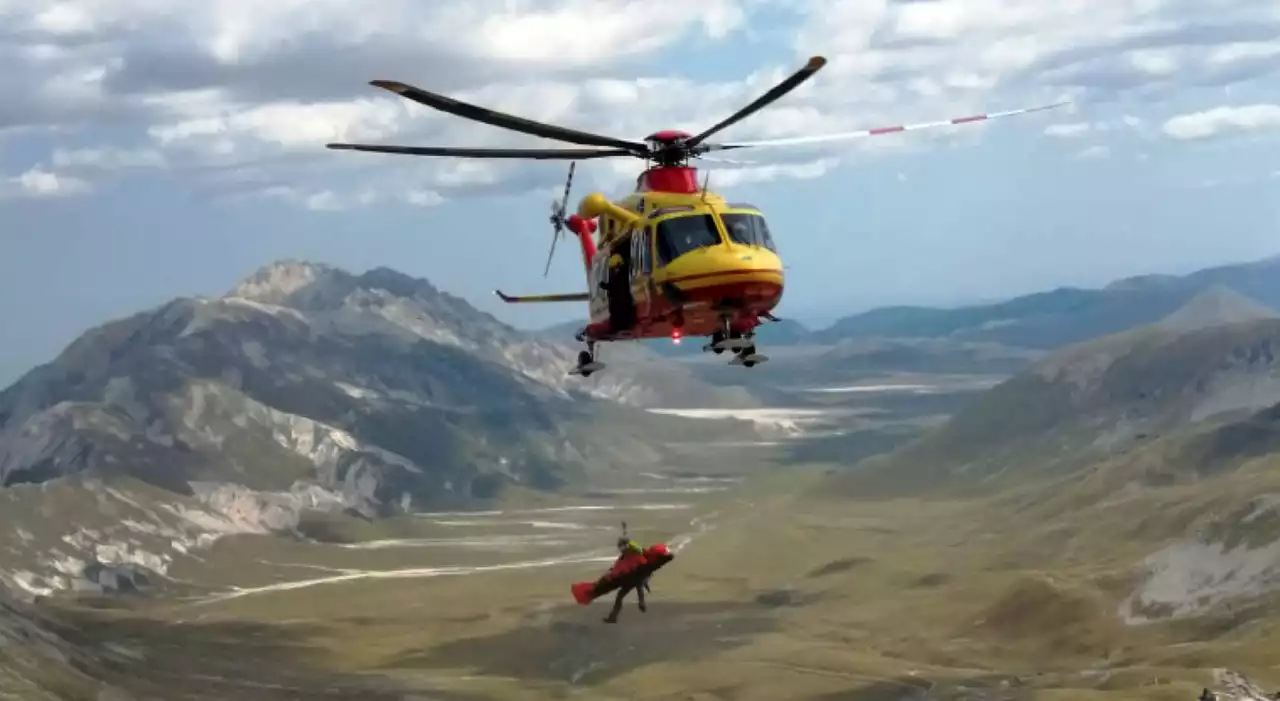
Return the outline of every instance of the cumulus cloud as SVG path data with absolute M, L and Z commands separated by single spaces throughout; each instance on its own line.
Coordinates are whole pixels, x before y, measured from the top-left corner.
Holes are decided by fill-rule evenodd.
M 1181 140 L 1205 139 L 1220 135 L 1235 133 L 1247 133 L 1265 131 L 1280 131 L 1280 104 L 1255 104 L 1244 106 L 1221 106 L 1209 110 L 1175 116 L 1164 123 L 1163 132 L 1170 137 Z
M 1070 139 L 1077 140 L 1086 137 L 1097 137 L 1119 133 L 1133 136 L 1148 137 L 1150 133 L 1150 127 L 1146 121 L 1133 115 L 1124 115 L 1120 117 L 1090 122 L 1077 122 L 1052 124 L 1043 130 L 1044 135 L 1059 139 Z
M 429 206 L 444 198 L 544 188 L 563 177 L 564 164 L 468 162 L 329 152 L 321 147 L 330 140 L 488 146 L 545 145 L 539 140 L 442 115 L 366 85 L 371 78 L 396 79 L 532 118 L 634 139 L 660 128 L 697 129 L 713 123 L 766 89 L 812 54 L 825 54 L 831 62 L 818 77 L 774 107 L 734 126 L 725 139 L 765 139 L 923 121 L 1072 99 L 1082 106 L 1071 122 L 1043 129 L 1057 138 L 1144 130 L 1137 120 L 1088 121 L 1089 107 L 1123 95 L 1156 101 L 1176 90 L 1237 85 L 1273 74 L 1280 66 L 1280 8 L 1253 0 L 1065 0 L 1055 3 L 1008 3 L 1001 0 L 702 0 L 272 0 L 210 0 L 174 11 L 172 3 L 149 0 L 0 0 L 0 92 L 0 139 L 40 139 L 55 144 L 46 155 L 17 168 L 56 179 L 77 193 L 109 177 L 162 172 L 216 196 L 268 198 L 318 210 L 394 202 Z M 845 150 L 925 147 L 938 139 L 980 140 L 983 128 L 971 126 L 829 146 L 761 152 L 756 165 L 716 164 L 722 183 L 805 177 L 835 167 Z M 783 65 L 761 65 L 753 75 L 698 79 L 680 72 L 688 48 L 740 57 L 764 34 L 787 34 L 794 57 Z M 585 165 L 583 180 L 618 188 L 633 179 L 638 164 L 629 160 Z M 1212 116 L 1217 131 L 1266 121 L 1270 116 Z M 1164 125 L 1165 134 L 1197 133 L 1193 114 Z
M 81 179 L 49 171 L 39 165 L 19 175 L 0 181 L 0 198 L 54 198 L 82 194 L 89 191 L 89 184 Z
M 1083 136 L 1089 133 L 1092 129 L 1092 125 L 1086 122 L 1078 122 L 1074 123 L 1056 124 L 1051 125 L 1044 130 L 1044 135 L 1061 138 L 1074 138 Z

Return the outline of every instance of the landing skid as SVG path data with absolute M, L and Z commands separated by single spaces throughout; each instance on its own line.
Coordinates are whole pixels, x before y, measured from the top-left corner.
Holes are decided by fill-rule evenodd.
M 599 361 L 596 357 L 596 350 L 594 342 L 588 342 L 588 349 L 580 352 L 578 356 L 576 366 L 569 371 L 568 375 L 576 375 L 585 378 L 589 377 L 594 373 L 602 370 L 607 367 L 605 363 Z
M 758 364 L 768 361 L 769 357 L 759 353 L 753 352 L 749 354 L 738 354 L 730 361 L 729 365 L 742 365 L 746 367 L 752 367 Z
M 735 354 L 729 365 L 740 365 L 749 368 L 769 360 L 768 356 L 758 353 L 755 346 L 754 334 L 750 331 L 743 334 L 730 331 L 727 317 L 723 323 L 723 328 L 711 335 L 711 342 L 703 346 L 703 352 L 710 351 L 718 355 L 727 350 L 731 351 Z
M 573 375 L 579 375 L 583 377 L 589 377 L 590 375 L 607 367 L 605 363 L 595 361 L 576 366 L 567 373 Z

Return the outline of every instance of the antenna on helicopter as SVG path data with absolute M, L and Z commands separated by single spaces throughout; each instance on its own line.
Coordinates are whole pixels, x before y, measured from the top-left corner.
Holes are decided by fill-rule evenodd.
M 562 199 L 558 202 L 553 200 L 550 221 L 553 226 L 553 238 L 543 276 L 547 277 L 557 242 L 563 235 L 567 222 L 566 213 L 576 162 L 571 162 L 569 168 Z
M 710 171 L 707 171 L 704 175 L 701 198 L 705 205 L 708 192 L 709 180 L 710 175 Z

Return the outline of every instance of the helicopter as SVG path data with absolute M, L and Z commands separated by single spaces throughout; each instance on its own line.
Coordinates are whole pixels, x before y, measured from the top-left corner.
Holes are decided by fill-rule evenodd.
M 330 149 L 420 156 L 571 161 L 562 198 L 551 205 L 552 240 L 544 276 L 548 274 L 557 243 L 568 229 L 578 239 L 588 286 L 585 292 L 520 296 L 494 291 L 506 304 L 587 302 L 589 319 L 574 336 L 584 346 L 569 374 L 587 377 L 605 367 L 596 350 L 599 343 L 659 338 L 709 337 L 702 351 L 733 352 L 731 363 L 749 368 L 769 360 L 756 349 L 755 330 L 764 323 L 780 321 L 772 312 L 780 302 L 784 286 L 783 266 L 773 235 L 761 210 L 751 204 L 731 201 L 707 189 L 691 162 L 712 152 L 821 143 L 976 122 L 1056 108 L 1067 102 L 932 122 L 762 141 L 715 143 L 707 139 L 773 103 L 815 75 L 828 61 L 815 55 L 805 65 L 737 112 L 695 135 L 677 130 L 660 130 L 639 141 L 629 141 L 535 121 L 470 104 L 398 81 L 374 80 L 370 84 L 427 107 L 492 126 L 590 148 L 514 149 L 330 143 Z M 576 160 L 631 156 L 645 162 L 632 193 L 614 202 L 600 193 L 586 194 L 573 214 L 567 213 Z

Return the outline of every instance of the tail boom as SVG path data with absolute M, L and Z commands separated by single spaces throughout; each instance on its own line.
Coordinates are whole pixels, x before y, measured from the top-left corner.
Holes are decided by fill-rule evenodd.
M 589 301 L 589 294 L 584 292 L 582 293 L 573 293 L 538 295 L 516 296 L 506 294 L 500 290 L 495 290 L 495 294 L 506 303 L 537 303 L 560 302 L 584 302 Z
M 588 275 L 596 253 L 596 247 L 592 235 L 598 227 L 593 220 L 586 219 L 574 213 L 567 220 L 567 227 L 578 237 L 583 257 L 584 268 Z

